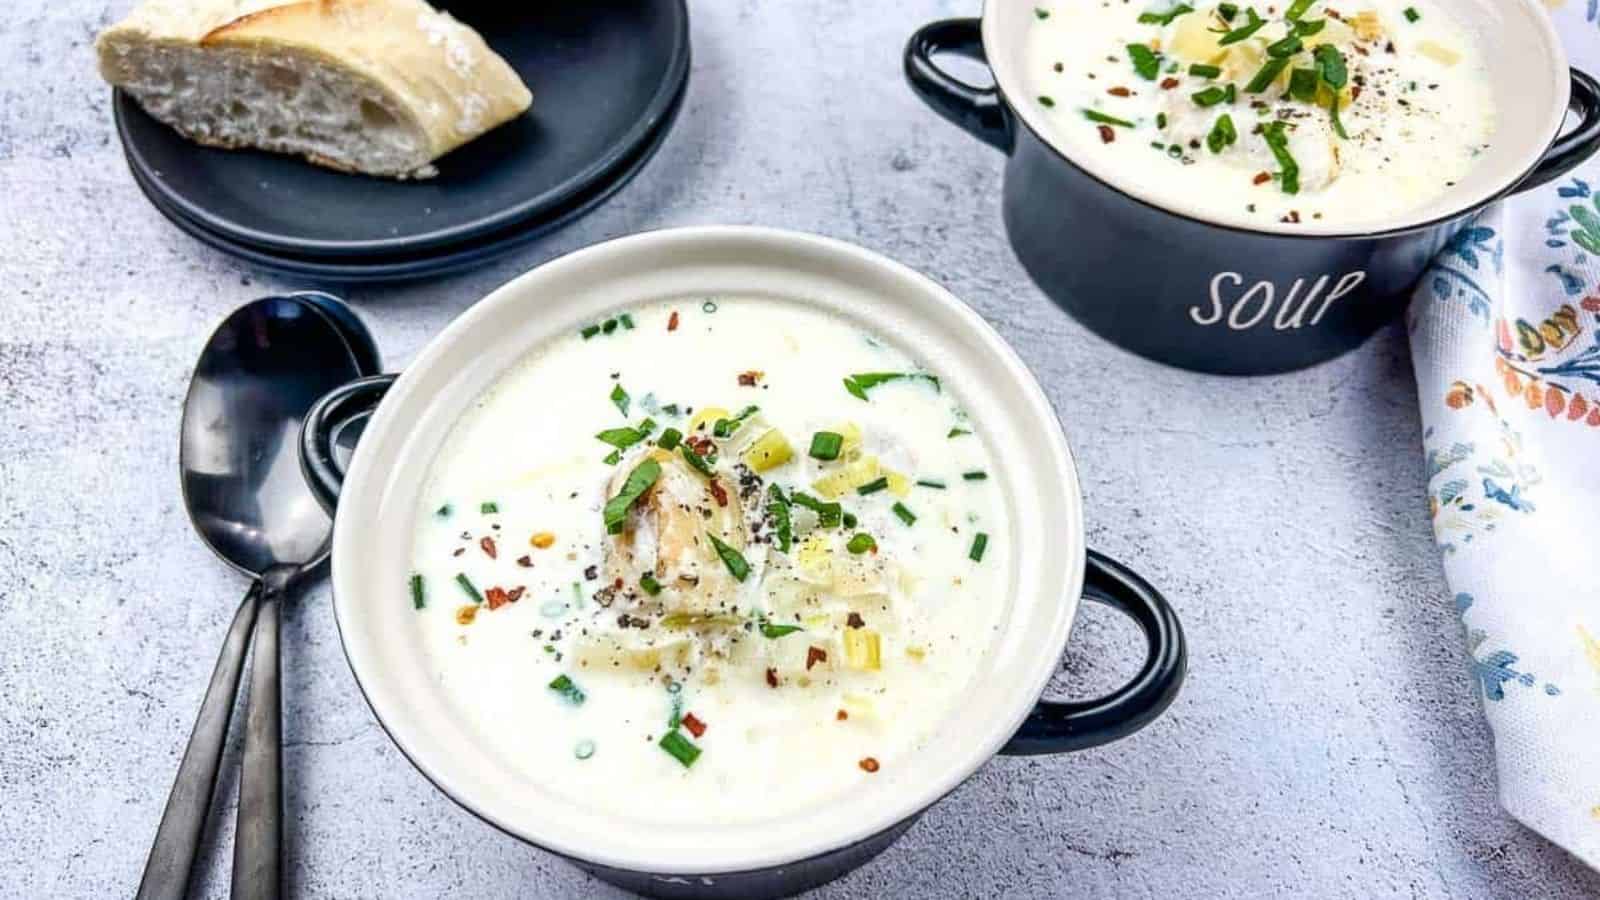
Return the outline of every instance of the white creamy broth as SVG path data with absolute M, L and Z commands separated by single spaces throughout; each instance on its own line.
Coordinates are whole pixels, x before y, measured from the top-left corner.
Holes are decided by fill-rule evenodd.
M 999 482 L 983 440 L 958 404 L 958 390 L 881 337 L 819 310 L 772 299 L 718 297 L 634 309 L 588 337 L 574 334 L 537 349 L 502 377 L 455 425 L 433 466 L 416 519 L 411 590 L 423 595 L 416 617 L 435 677 L 490 749 L 537 781 L 576 801 L 637 819 L 695 823 L 756 821 L 835 797 L 866 779 L 894 779 L 897 764 L 957 709 L 1009 603 L 1012 540 Z M 812 458 L 813 434 L 838 435 L 835 460 Z M 771 490 L 775 484 L 790 522 L 786 553 Z M 630 504 L 628 486 L 653 465 L 655 481 Z M 857 382 L 858 398 L 843 383 L 865 372 L 910 376 Z M 712 451 L 709 479 L 683 454 Z M 606 531 L 607 504 L 623 506 L 616 535 Z M 649 436 L 606 457 L 649 425 Z M 667 428 L 685 435 L 670 452 Z
M 1053 129 L 1050 138 L 1075 156 L 1095 159 L 1120 182 L 1139 185 L 1156 199 L 1197 206 L 1202 215 L 1224 215 L 1265 223 L 1334 225 L 1372 222 L 1420 208 L 1444 194 L 1475 165 L 1494 131 L 1495 111 L 1483 52 L 1445 3 L 1428 0 L 1353 0 L 1219 4 L 1210 0 L 1056 0 L 1036 6 L 1025 57 L 1028 103 L 1036 104 Z M 1257 19 L 1263 23 L 1252 35 L 1241 36 Z

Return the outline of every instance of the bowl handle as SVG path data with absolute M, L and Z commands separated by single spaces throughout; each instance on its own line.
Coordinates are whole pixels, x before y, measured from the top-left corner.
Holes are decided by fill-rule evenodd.
M 317 500 L 331 516 L 334 512 L 347 469 L 336 452 L 337 444 L 359 438 L 359 431 L 347 434 L 348 425 L 363 421 L 373 413 L 399 375 L 387 374 L 357 379 L 330 391 L 316 402 L 307 414 L 302 427 L 299 451 L 302 473 Z
M 933 59 L 935 52 L 951 52 L 988 65 L 981 39 L 980 19 L 962 18 L 933 22 L 916 31 L 909 40 L 904 53 L 904 71 L 913 89 L 938 114 L 989 144 L 1005 152 L 1012 149 L 1012 136 L 998 88 L 981 88 L 965 83 L 939 68 Z
M 1160 715 L 1175 698 L 1186 674 L 1186 642 L 1179 622 L 1169 603 L 1146 581 L 1124 565 L 1090 549 L 1087 560 L 1084 597 L 1107 605 L 1135 620 L 1144 632 L 1148 647 L 1147 656 L 1139 672 L 1128 684 L 1104 697 L 1087 701 L 1040 701 L 1018 731 L 1000 752 L 1007 755 L 1034 755 L 1075 751 L 1117 740 L 1143 728 Z
M 1518 193 L 1540 186 L 1565 174 L 1600 151 L 1600 81 L 1574 67 L 1570 72 L 1571 79 L 1570 110 L 1577 115 L 1578 123 L 1570 132 L 1557 138 L 1534 169 L 1514 190 Z

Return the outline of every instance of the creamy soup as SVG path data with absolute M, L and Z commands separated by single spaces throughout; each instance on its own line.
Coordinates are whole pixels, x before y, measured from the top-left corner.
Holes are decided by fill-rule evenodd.
M 1277 0 L 1271 3 L 1214 3 L 1207 0 L 1055 0 L 1036 6 L 1026 58 L 1028 98 L 1053 126 L 1052 139 L 1075 156 L 1091 157 L 1121 181 L 1139 184 L 1147 195 L 1180 201 L 1210 214 L 1287 224 L 1367 222 L 1402 214 L 1435 200 L 1465 175 L 1488 145 L 1496 117 L 1482 52 L 1445 3 L 1428 0 Z
M 507 373 L 454 427 L 432 468 L 417 518 L 409 586 L 397 579 L 396 602 L 412 603 L 435 677 L 493 751 L 549 788 L 609 812 L 664 822 L 750 822 L 828 800 L 868 779 L 893 779 L 896 765 L 958 707 L 1008 604 L 1011 542 L 998 474 L 951 386 L 886 339 L 822 311 L 778 300 L 718 297 L 631 310 L 538 349 Z

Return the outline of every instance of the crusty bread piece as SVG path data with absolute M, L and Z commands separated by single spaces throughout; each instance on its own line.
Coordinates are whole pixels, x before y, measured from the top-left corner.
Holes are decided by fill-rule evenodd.
M 515 72 L 470 28 L 418 0 L 146 0 L 123 21 L 101 33 L 96 42 L 101 74 L 107 81 L 131 94 L 150 114 L 198 142 L 221 147 L 253 147 L 296 155 L 334 169 L 401 178 L 431 176 L 433 160 L 526 111 L 532 96 Z

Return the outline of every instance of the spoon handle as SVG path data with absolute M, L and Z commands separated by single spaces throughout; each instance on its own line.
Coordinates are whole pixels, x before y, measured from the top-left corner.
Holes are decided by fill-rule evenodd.
M 184 897 L 214 792 L 228 728 L 252 628 L 256 622 L 263 585 L 258 581 L 250 587 L 230 626 L 175 779 L 139 885 L 137 900 L 180 900 Z
M 280 669 L 279 637 L 281 609 L 295 568 L 277 565 L 262 576 L 261 610 L 254 629 L 252 665 L 236 827 L 231 897 L 235 900 L 276 900 L 281 894 L 282 797 Z

